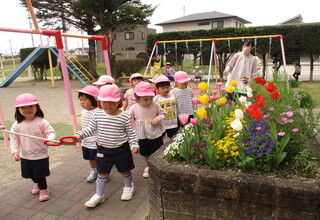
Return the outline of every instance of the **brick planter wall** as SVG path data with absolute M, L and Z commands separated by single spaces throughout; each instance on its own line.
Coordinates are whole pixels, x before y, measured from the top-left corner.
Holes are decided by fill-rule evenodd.
M 150 203 L 149 216 L 151 220 L 168 219 L 186 220 L 193 219 L 197 220 L 222 219 L 230 220 L 235 219 L 245 220 L 250 219 L 254 220 L 275 219 L 320 220 L 320 182 L 303 182 L 292 180 L 278 179 L 269 177 L 250 175 L 235 172 L 198 169 L 187 166 L 178 165 L 174 165 L 161 158 L 152 158 L 149 165 L 150 169 L 150 185 L 149 189 Z

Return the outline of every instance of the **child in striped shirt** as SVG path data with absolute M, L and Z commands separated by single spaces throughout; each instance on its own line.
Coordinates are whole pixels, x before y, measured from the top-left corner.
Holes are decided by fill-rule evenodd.
M 150 155 L 151 155 L 163 145 L 162 135 L 165 131 L 165 128 L 163 124 L 163 121 L 167 113 L 161 108 L 159 104 L 153 101 L 153 97 L 155 96 L 154 90 L 150 83 L 145 82 L 141 82 L 135 86 L 135 90 L 136 104 L 132 106 L 129 110 L 130 115 L 135 121 L 136 126 L 135 127 L 136 132 L 139 139 L 140 150 L 140 154 L 144 157 L 146 164 L 143 175 L 144 179 L 149 177 L 149 170 L 148 163 Z
M 96 160 L 98 175 L 96 183 L 96 192 L 89 201 L 85 203 L 85 207 L 95 207 L 99 204 L 105 202 L 104 191 L 112 168 L 114 164 L 120 174 L 121 172 L 124 183 L 123 192 L 121 196 L 121 200 L 128 200 L 132 199 L 134 192 L 134 185 L 132 182 L 132 176 L 131 171 L 134 167 L 132 153 L 139 153 L 139 146 L 137 136 L 130 123 L 130 115 L 126 112 L 120 110 L 122 103 L 119 86 L 114 85 L 108 85 L 101 87 L 98 98 L 101 109 L 96 110 L 93 114 L 90 121 L 89 126 L 78 132 L 75 136 L 76 138 L 81 139 L 91 136 L 97 132 L 97 149 Z
M 99 89 L 97 87 L 89 85 L 85 87 L 80 90 L 75 91 L 79 92 L 78 97 L 80 104 L 83 109 L 81 113 L 81 127 L 84 128 L 88 126 L 93 113 L 97 108 L 97 98 L 99 93 Z M 82 147 L 83 159 L 89 161 L 90 171 L 89 175 L 86 180 L 88 183 L 92 183 L 96 180 L 98 173 L 97 173 L 95 157 L 97 152 L 96 139 L 96 134 L 94 135 L 86 138 L 82 140 Z
M 129 79 L 131 88 L 126 91 L 124 95 L 125 100 L 124 101 L 123 108 L 124 110 L 128 110 L 131 106 L 135 104 L 136 102 L 134 94 L 135 86 L 139 83 L 144 80 L 144 76 L 139 73 L 135 73 L 131 75 Z
M 190 78 L 187 73 L 182 71 L 179 71 L 174 74 L 175 83 L 178 87 L 173 89 L 171 92 L 172 94 L 175 98 L 177 102 L 177 114 L 179 115 L 185 113 L 189 115 L 189 118 L 188 123 L 190 120 L 190 118 L 193 118 L 194 108 L 194 106 L 192 102 L 192 99 L 194 96 L 192 89 L 188 87 L 188 83 L 190 80 Z M 179 125 L 181 126 L 181 124 L 179 121 Z

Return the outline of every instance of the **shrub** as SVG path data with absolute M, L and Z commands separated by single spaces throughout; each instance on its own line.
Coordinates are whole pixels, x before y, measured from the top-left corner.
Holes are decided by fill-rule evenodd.
M 291 88 L 298 88 L 299 82 L 296 80 L 291 79 L 290 82 Z
M 117 59 L 115 63 L 115 76 L 116 78 L 124 76 L 130 76 L 132 73 L 139 72 L 139 70 L 145 66 L 145 60 L 138 58 L 134 59 Z
M 313 100 L 311 96 L 308 92 L 303 91 L 300 93 L 302 97 L 301 98 L 300 103 L 302 104 L 300 104 L 302 108 L 304 108 L 312 110 L 314 108 L 314 104 Z

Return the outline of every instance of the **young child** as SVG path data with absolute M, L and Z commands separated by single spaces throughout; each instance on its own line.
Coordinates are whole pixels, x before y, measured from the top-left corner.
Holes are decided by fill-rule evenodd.
M 193 118 L 194 108 L 194 106 L 192 102 L 192 99 L 194 96 L 192 89 L 188 87 L 188 83 L 190 80 L 190 78 L 187 73 L 182 71 L 178 71 L 174 76 L 175 82 L 177 84 L 177 88 L 174 88 L 171 93 L 175 97 L 177 104 L 177 114 L 179 115 L 183 113 L 189 114 L 189 118 L 188 123 L 190 120 L 190 118 Z M 180 121 L 179 123 L 178 121 L 179 125 L 181 125 Z
M 149 170 L 148 163 L 150 155 L 151 155 L 163 145 L 162 135 L 165 131 L 165 128 L 163 124 L 163 119 L 165 118 L 166 114 L 164 110 L 158 104 L 153 101 L 154 93 L 153 87 L 149 83 L 145 82 L 141 82 L 135 86 L 135 95 L 137 103 L 130 108 L 129 112 L 131 116 L 135 121 L 136 125 L 135 127 L 139 141 L 140 149 L 140 153 L 144 158 L 146 165 L 143 175 L 144 179 L 149 177 Z
M 171 63 L 170 62 L 166 62 L 166 65 L 164 69 L 163 70 L 163 74 L 169 78 L 169 80 L 173 82 L 174 80 L 173 74 L 174 75 L 176 73 L 171 66 Z
M 103 86 L 106 85 L 111 85 L 115 83 L 115 81 L 111 76 L 107 75 L 103 75 L 101 76 L 100 76 L 97 82 L 93 83 L 95 86 L 96 84 L 99 89 Z
M 87 86 L 76 92 L 79 92 L 78 97 L 80 104 L 83 109 L 81 113 L 81 127 L 84 128 L 88 126 L 92 115 L 97 108 L 97 98 L 99 94 L 99 89 L 93 86 Z M 97 174 L 96 163 L 95 158 L 97 150 L 96 141 L 96 135 L 94 135 L 89 137 L 82 140 L 82 147 L 83 159 L 89 161 L 90 171 L 89 175 L 86 180 L 88 183 L 92 183 L 96 180 L 98 173 Z
M 154 83 L 156 87 L 156 89 L 158 93 L 153 99 L 154 102 L 158 103 L 161 107 L 167 114 L 165 118 L 164 119 L 164 126 L 166 130 L 166 133 L 169 138 L 171 138 L 177 133 L 179 129 L 178 125 L 177 112 L 177 107 L 176 100 L 173 95 L 170 94 L 171 88 L 170 81 L 167 77 L 163 76 L 159 76 L 155 81 Z
M 10 134 L 10 146 L 11 152 L 15 161 L 21 161 L 21 172 L 23 178 L 31 178 L 34 183 L 31 193 L 34 195 L 39 195 L 39 201 L 45 201 L 50 199 L 49 189 L 47 185 L 46 177 L 50 175 L 49 164 L 48 146 L 41 140 L 36 139 L 15 134 Z M 11 126 L 11 131 L 44 138 L 49 139 L 55 139 L 55 132 L 51 125 L 44 118 L 44 114 L 40 108 L 38 100 L 34 95 L 28 93 L 24 93 L 16 97 L 15 102 L 16 111 L 15 112 L 15 116 L 16 122 Z
M 194 75 L 194 77 L 193 81 L 196 83 L 198 83 L 202 81 L 203 75 L 203 71 L 201 71 L 199 70 L 199 66 L 195 66 L 193 72 L 192 70 L 191 75 Z
M 139 151 L 138 139 L 134 130 L 131 126 L 130 119 L 130 115 L 126 112 L 120 110 L 122 103 L 119 86 L 114 85 L 108 85 L 101 87 L 98 98 L 101 108 L 96 110 L 92 115 L 89 126 L 76 133 L 75 137 L 81 140 L 97 133 L 97 149 L 96 160 L 98 175 L 96 183 L 96 193 L 92 196 L 90 200 L 85 203 L 85 207 L 95 207 L 99 204 L 105 202 L 104 191 L 113 165 L 115 165 L 119 173 L 121 173 L 124 184 L 123 192 L 121 196 L 121 200 L 128 200 L 132 199 L 134 192 L 134 185 L 132 182 L 132 176 L 131 171 L 134 167 L 132 153 L 138 153 Z
M 144 80 L 144 77 L 139 73 L 135 73 L 131 75 L 129 79 L 131 88 L 126 91 L 124 95 L 125 100 L 123 105 L 123 109 L 126 110 L 128 110 L 131 106 L 135 104 L 136 102 L 134 94 L 134 90 L 136 85 L 140 82 Z
M 295 72 L 294 72 L 293 76 L 297 82 L 299 79 L 299 77 L 301 73 L 301 68 L 300 64 L 296 61 L 294 62 L 293 63 L 295 68 Z

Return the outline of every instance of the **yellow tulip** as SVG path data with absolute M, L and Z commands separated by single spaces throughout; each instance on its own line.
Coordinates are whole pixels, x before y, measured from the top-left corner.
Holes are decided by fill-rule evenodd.
M 201 109 L 197 109 L 196 112 L 197 116 L 201 119 L 203 119 L 207 117 L 207 112 L 205 108 L 199 108 Z
M 219 100 L 216 100 L 217 103 L 222 105 L 226 103 L 227 101 L 228 100 L 224 97 L 221 98 L 217 99 Z
M 229 87 L 225 90 L 229 93 L 233 93 L 235 89 L 235 87 L 231 86 L 232 87 Z
M 230 85 L 236 87 L 238 84 L 239 83 L 235 80 L 231 80 L 229 83 Z
M 208 88 L 208 84 L 204 82 L 202 82 L 198 84 L 198 88 L 203 92 L 206 92 Z
M 210 99 L 208 95 L 204 94 L 204 95 L 198 97 L 199 102 L 203 105 L 207 105 L 208 104 Z

